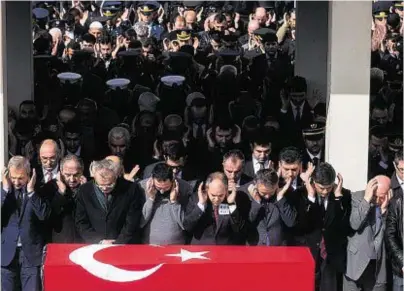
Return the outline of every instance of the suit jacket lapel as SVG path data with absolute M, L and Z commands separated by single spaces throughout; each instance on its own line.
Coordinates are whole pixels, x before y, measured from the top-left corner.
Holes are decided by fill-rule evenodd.
M 29 198 L 26 192 L 22 192 L 24 193 L 23 195 L 23 199 L 22 203 L 21 208 L 19 219 L 19 222 L 21 222 L 23 216 L 25 211 L 25 209 L 27 205 L 27 203 Z
M 334 207 L 335 207 L 334 199 L 334 195 L 333 193 L 328 196 L 328 198 L 327 207 L 324 220 L 324 226 L 327 226 L 331 224 L 333 220 L 335 215 L 335 211 Z
M 107 212 L 107 208 L 106 201 L 104 194 L 98 189 L 96 185 L 94 185 L 95 198 L 96 202 L 100 207 L 103 211 Z

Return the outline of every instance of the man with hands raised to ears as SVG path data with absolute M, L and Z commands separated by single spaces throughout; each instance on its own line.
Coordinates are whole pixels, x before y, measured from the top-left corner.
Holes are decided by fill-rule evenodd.
M 209 175 L 204 183 L 199 184 L 198 192 L 193 195 L 187 207 L 184 223 L 184 227 L 192 236 L 191 244 L 200 245 L 233 245 L 239 243 L 239 235 L 244 229 L 245 225 L 245 221 L 239 213 L 236 203 L 237 193 L 236 187 L 232 187 L 231 191 L 229 191 L 228 182 L 226 175 L 220 172 L 216 172 Z
M 337 176 L 333 167 L 327 163 L 321 163 L 316 167 L 309 165 L 309 170 L 304 173 L 301 177 L 304 182 L 309 203 L 307 205 L 307 227 L 304 232 L 304 236 L 307 246 L 311 249 L 316 265 L 316 285 L 319 291 L 332 291 L 341 290 L 342 286 L 343 277 L 346 267 L 346 257 L 347 235 L 351 233 L 351 229 L 349 223 L 349 219 L 351 211 L 351 195 L 349 190 L 343 188 L 343 179 L 340 173 L 338 176 L 337 183 L 335 183 Z
M 352 194 L 352 209 L 350 217 L 350 225 L 354 232 L 348 239 L 347 258 L 347 268 L 344 279 L 344 290 L 357 290 L 370 291 L 375 290 L 382 291 L 386 290 L 387 271 L 386 270 L 386 252 L 384 242 L 384 237 L 386 213 L 389 202 L 392 196 L 391 181 L 387 176 L 380 175 L 375 177 L 369 181 L 364 191 L 360 191 Z
M 151 177 L 140 182 L 140 185 L 144 193 L 145 202 L 142 211 L 141 227 L 143 228 L 142 243 L 167 245 L 174 244 L 185 244 L 187 236 L 183 225 L 185 208 L 188 202 L 189 197 L 192 192 L 191 186 L 186 182 L 182 180 L 175 180 L 173 170 L 166 163 L 159 163 L 153 168 Z
M 47 200 L 41 198 L 34 190 L 36 182 L 36 173 L 34 168 L 30 178 L 31 167 L 29 161 L 25 157 L 19 156 L 14 156 L 10 160 L 2 178 L 1 193 L 2 242 L 1 245 L 1 280 L 2 290 L 16 290 L 15 286 L 20 284 L 22 291 L 30 291 L 41 290 L 40 275 L 40 268 L 42 261 L 43 248 L 45 244 L 44 222 L 49 219 L 50 207 Z M 19 277 L 20 282 L 17 281 Z
M 258 171 L 253 183 L 248 186 L 248 193 L 252 202 L 249 217 L 250 222 L 247 239 L 248 245 L 256 245 L 277 246 L 284 245 L 285 241 L 285 226 L 289 227 L 293 227 L 295 223 L 297 212 L 289 203 L 284 195 L 289 191 L 292 180 L 290 177 L 285 181 L 285 185 L 280 189 L 278 185 L 279 179 L 277 172 L 273 169 L 264 169 Z

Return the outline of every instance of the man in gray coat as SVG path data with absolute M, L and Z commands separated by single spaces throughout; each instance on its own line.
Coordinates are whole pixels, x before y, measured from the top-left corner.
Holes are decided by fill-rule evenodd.
M 183 227 L 184 214 L 188 200 L 192 192 L 192 188 L 184 181 L 179 179 L 175 179 L 172 169 L 164 163 L 160 163 L 155 166 L 149 179 L 143 180 L 140 183 L 141 188 L 143 189 L 146 201 L 142 210 L 141 227 L 143 228 L 142 241 L 143 244 L 156 244 L 160 245 L 185 244 L 187 237 Z
M 381 175 L 375 177 L 368 182 L 366 190 L 357 192 L 352 195 L 352 209 L 350 217 L 350 224 L 354 232 L 348 239 L 347 258 L 347 267 L 343 285 L 344 291 L 353 291 L 357 290 L 368 291 L 382 291 L 386 290 L 386 252 L 383 238 L 384 236 L 386 213 L 387 207 L 392 195 L 390 178 Z

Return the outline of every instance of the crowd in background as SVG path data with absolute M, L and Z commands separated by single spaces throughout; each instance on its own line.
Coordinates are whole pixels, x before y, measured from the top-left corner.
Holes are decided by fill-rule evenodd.
M 324 161 L 324 145 L 327 114 L 325 96 L 309 91 L 306 77 L 294 75 L 296 12 L 293 1 L 168 1 L 162 2 L 58 1 L 33 3 L 34 99 L 22 102 L 16 112 L 9 108 L 9 163 L 2 176 L 2 225 L 1 276 L 3 290 L 41 290 L 40 270 L 44 246 L 49 243 L 126 244 L 181 244 L 271 246 L 308 246 L 316 264 L 316 290 L 403 290 L 403 193 L 404 183 L 402 61 L 403 2 L 380 1 L 373 4 L 371 56 L 369 152 L 368 185 L 361 191 L 353 193 L 344 187 L 343 173 L 336 173 L 332 165 Z

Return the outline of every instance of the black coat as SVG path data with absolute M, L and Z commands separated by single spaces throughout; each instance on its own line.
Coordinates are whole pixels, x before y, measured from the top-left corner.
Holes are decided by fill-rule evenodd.
M 214 217 L 212 205 L 209 200 L 204 212 L 198 206 L 198 196 L 196 192 L 191 198 L 188 204 L 184 220 L 184 229 L 192 235 L 191 244 L 196 245 L 236 245 L 239 241 L 239 235 L 243 230 L 245 226 L 245 222 L 237 209 L 232 213 L 228 215 L 219 215 L 218 225 L 217 226 Z
M 119 178 L 113 192 L 110 194 L 112 198 L 106 210 L 104 209 L 98 199 L 95 189 L 95 185 L 93 181 L 87 183 L 81 186 L 77 195 L 77 201 L 75 217 L 76 227 L 81 237 L 85 243 L 99 243 L 101 240 L 108 239 L 116 240 L 115 243 L 129 243 L 138 241 L 140 237 L 140 223 L 141 213 L 144 202 L 144 196 L 140 191 L 138 184 L 129 182 L 123 179 Z
M 386 249 L 390 258 L 393 271 L 396 276 L 403 277 L 402 269 L 404 264 L 403 255 L 403 197 L 402 193 L 398 193 L 390 200 L 387 213 L 385 235 Z

